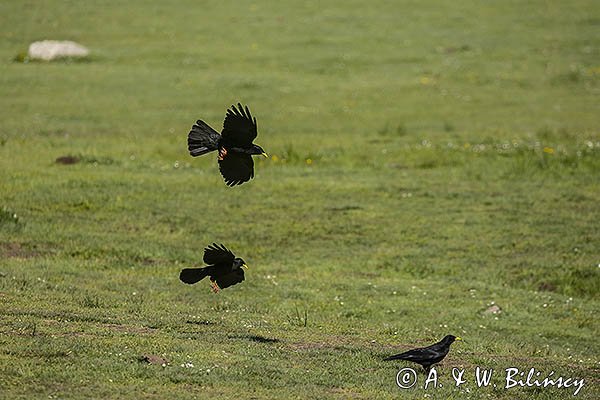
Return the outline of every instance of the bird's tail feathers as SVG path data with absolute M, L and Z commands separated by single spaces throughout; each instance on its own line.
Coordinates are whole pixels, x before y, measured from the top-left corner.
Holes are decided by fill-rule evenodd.
M 180 280 L 187 284 L 193 284 L 198 282 L 207 276 L 209 272 L 207 268 L 185 268 L 180 273 Z
M 405 358 L 404 354 L 399 354 L 395 355 L 388 357 L 382 360 L 385 361 L 389 361 L 401 359 L 405 359 Z
M 199 156 L 208 153 L 217 149 L 220 136 L 221 135 L 207 124 L 201 120 L 198 120 L 193 126 L 188 135 L 188 150 L 193 157 Z

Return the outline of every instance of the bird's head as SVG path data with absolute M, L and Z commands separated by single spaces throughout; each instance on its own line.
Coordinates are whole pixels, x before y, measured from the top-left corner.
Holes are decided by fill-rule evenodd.
M 249 154 L 254 155 L 261 155 L 268 158 L 268 156 L 266 152 L 259 146 L 254 144 L 250 149 Z
M 239 258 L 235 258 L 233 264 L 233 269 L 245 268 L 249 268 L 248 267 L 243 259 Z
M 457 340 L 462 340 L 462 338 L 452 335 L 446 335 L 442 341 L 446 343 L 450 344 Z

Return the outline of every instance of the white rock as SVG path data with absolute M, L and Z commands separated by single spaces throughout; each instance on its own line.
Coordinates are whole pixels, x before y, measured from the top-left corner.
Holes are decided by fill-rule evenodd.
M 498 305 L 494 304 L 493 304 L 487 308 L 484 312 L 484 314 L 499 314 L 503 311 L 502 310 Z
M 31 59 L 38 59 L 48 61 L 64 57 L 84 57 L 89 55 L 89 50 L 85 47 L 73 41 L 65 41 L 45 40 L 31 43 L 28 50 L 28 57 Z

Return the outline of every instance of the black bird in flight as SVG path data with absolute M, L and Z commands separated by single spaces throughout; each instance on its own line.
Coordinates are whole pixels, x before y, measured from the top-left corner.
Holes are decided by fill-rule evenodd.
M 384 361 L 397 360 L 402 360 L 411 361 L 419 364 L 424 368 L 426 373 L 428 373 L 432 365 L 438 363 L 443 360 L 448 353 L 451 345 L 455 340 L 462 340 L 461 338 L 453 335 L 447 335 L 439 342 L 429 346 L 422 348 L 413 349 L 400 354 L 395 355 L 385 358 Z
M 180 280 L 185 283 L 189 284 L 193 284 L 198 282 L 207 276 L 210 276 L 211 286 L 212 290 L 217 294 L 220 290 L 244 281 L 244 268 L 248 268 L 243 259 L 235 257 L 235 255 L 222 244 L 218 245 L 214 243 L 204 249 L 204 253 L 203 260 L 208 266 L 200 268 L 189 268 L 183 269 L 180 273 Z
M 254 164 L 251 155 L 259 155 L 268 156 L 261 147 L 252 143 L 257 136 L 257 129 L 256 118 L 252 116 L 247 106 L 243 107 L 239 102 L 237 108 L 233 105 L 227 111 L 221 135 L 202 120 L 198 120 L 193 126 L 188 135 L 188 149 L 192 157 L 200 156 L 218 149 L 218 161 L 220 171 L 227 185 L 231 187 L 247 182 L 254 177 Z

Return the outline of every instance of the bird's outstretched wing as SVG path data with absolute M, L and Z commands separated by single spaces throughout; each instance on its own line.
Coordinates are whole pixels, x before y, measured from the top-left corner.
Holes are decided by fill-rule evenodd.
M 238 102 L 238 109 L 233 105 L 227 111 L 223 125 L 222 136 L 222 145 L 228 148 L 233 147 L 247 148 L 251 146 L 253 141 L 257 135 L 257 131 L 256 118 L 253 118 L 247 106 L 245 108 Z
M 224 263 L 229 264 L 234 263 L 235 255 L 222 244 L 219 245 L 214 243 L 205 248 L 204 253 L 203 260 L 206 264 L 213 265 Z
M 245 280 L 244 274 L 244 270 L 241 268 L 239 268 L 234 270 L 227 274 L 215 276 L 215 280 L 220 289 L 223 289 L 241 282 Z
M 218 161 L 220 171 L 225 181 L 228 186 L 235 186 L 248 181 L 254 177 L 254 163 L 250 154 L 248 154 L 229 151 Z

